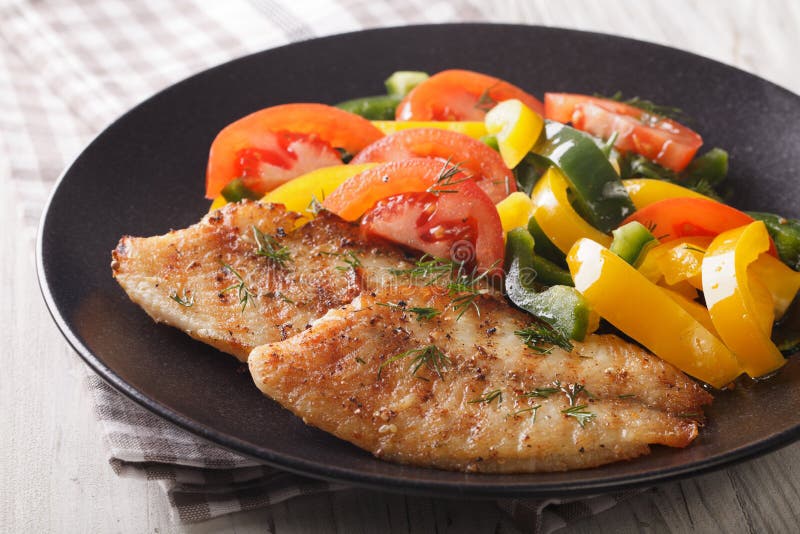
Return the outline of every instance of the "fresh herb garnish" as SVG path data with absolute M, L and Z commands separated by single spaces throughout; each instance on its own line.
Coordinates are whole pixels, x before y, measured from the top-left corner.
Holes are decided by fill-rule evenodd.
M 561 411 L 561 413 L 571 417 L 574 417 L 582 428 L 584 427 L 586 423 L 596 417 L 594 413 L 586 411 L 587 405 L 578 405 L 576 406 L 572 406 Z
M 640 109 L 653 116 L 668 118 L 684 122 L 691 122 L 689 118 L 682 109 L 677 107 L 660 105 L 646 99 L 635 96 L 631 98 L 623 99 L 622 91 L 618 91 L 609 97 L 605 97 Z M 603 95 L 595 95 L 601 97 Z
M 523 393 L 522 396 L 532 398 L 536 397 L 541 398 L 546 398 L 555 393 L 561 391 L 560 387 L 546 387 L 542 388 L 536 388 L 531 391 Z
M 356 357 L 355 360 L 357 362 L 362 365 L 365 365 L 366 363 L 367 362 L 360 357 Z
M 325 195 L 324 190 L 321 190 L 321 201 L 313 193 L 311 199 L 305 211 L 316 217 L 319 213 L 325 209 L 322 203 L 325 199 Z
M 431 319 L 441 314 L 441 311 L 435 308 L 429 307 L 408 307 L 403 303 L 376 303 L 380 306 L 389 307 L 390 309 L 407 311 L 416 315 L 419 322 Z
M 457 265 L 452 261 L 435 258 L 425 253 L 420 259 L 416 261 L 413 267 L 408 269 L 390 269 L 389 272 L 396 276 L 400 276 L 407 275 L 413 278 L 417 278 L 426 279 L 426 286 L 433 285 L 443 278 L 451 276 Z
M 424 364 L 431 372 L 436 374 L 440 379 L 444 380 L 442 372 L 447 369 L 451 362 L 447 355 L 442 352 L 436 345 L 428 345 L 423 347 L 408 350 L 398 354 L 390 358 L 381 364 L 378 371 L 378 378 L 380 379 L 383 368 L 397 361 L 408 357 L 412 357 L 409 368 L 414 376 Z
M 498 86 L 502 82 L 498 80 L 498 81 L 491 85 L 486 88 L 480 95 L 476 103 L 473 108 L 487 112 L 499 103 L 493 98 L 490 94 L 491 90 Z
M 287 261 L 291 261 L 291 253 L 287 247 L 281 247 L 278 242 L 273 236 L 263 233 L 254 225 L 252 228 L 254 238 L 258 247 L 256 251 L 256 254 L 267 258 L 279 266 L 284 267 Z
M 462 163 L 451 164 L 451 158 L 448 158 L 444 163 L 439 175 L 433 185 L 427 190 L 435 194 L 450 193 L 457 193 L 458 191 L 454 189 L 447 189 L 472 179 L 469 175 L 465 175 L 463 178 L 457 179 L 458 175 L 463 172 Z
M 336 269 L 340 271 L 345 272 L 352 269 L 354 272 L 363 265 L 357 255 L 352 251 L 348 251 L 345 253 L 321 252 L 324 254 L 328 255 L 341 257 L 343 262 L 347 265 L 342 265 L 336 266 Z
M 235 269 L 224 261 L 220 260 L 223 268 L 236 277 L 239 282 L 238 284 L 234 284 L 222 290 L 222 294 L 230 291 L 237 290 L 239 301 L 242 306 L 241 310 L 243 313 L 251 298 L 255 298 L 253 294 L 247 286 L 241 274 Z
M 480 287 L 481 283 L 496 266 L 496 261 L 491 267 L 476 277 L 475 271 L 466 274 L 460 266 L 457 275 L 451 277 L 451 279 L 447 285 L 448 294 L 452 297 L 451 305 L 457 314 L 456 320 L 460 320 L 470 307 L 474 307 L 478 316 L 480 316 L 480 309 L 475 300 L 488 291 Z
M 177 291 L 173 294 L 170 295 L 170 298 L 182 306 L 187 307 L 192 307 L 194 304 L 194 294 L 189 299 L 187 296 L 186 289 L 184 288 L 181 295 L 178 294 Z
M 502 403 L 503 397 L 502 389 L 495 389 L 467 402 L 472 404 L 477 403 L 491 404 L 494 400 L 498 400 L 498 404 Z
M 514 412 L 509 413 L 509 417 L 514 417 L 527 412 L 533 412 L 533 422 L 535 422 L 537 413 L 539 408 L 541 408 L 541 405 L 535 405 L 530 407 L 518 410 Z
M 634 394 L 620 394 L 622 395 L 618 395 L 617 398 L 620 399 L 633 398 L 637 396 Z
M 696 252 L 703 254 L 705 254 L 706 251 L 702 249 L 688 244 L 684 244 L 683 249 L 686 250 Z
M 570 384 L 565 387 L 561 387 L 561 389 L 566 395 L 568 399 L 570 406 L 575 406 L 577 397 L 578 397 L 582 391 L 585 395 L 591 399 L 595 397 L 590 391 L 586 390 L 584 385 L 575 383 L 576 384 Z
M 535 352 L 542 354 L 547 354 L 552 351 L 552 347 L 544 347 L 541 345 L 552 345 L 557 346 L 567 351 L 571 351 L 573 346 L 568 337 L 559 332 L 550 326 L 543 323 L 539 325 L 535 323 L 524 329 L 513 332 L 521 338 L 526 345 Z

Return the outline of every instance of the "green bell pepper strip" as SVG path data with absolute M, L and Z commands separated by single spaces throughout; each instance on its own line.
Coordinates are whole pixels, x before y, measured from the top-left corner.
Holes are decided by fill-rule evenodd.
M 506 244 L 506 259 L 520 258 L 520 280 L 523 286 L 529 289 L 536 289 L 536 284 L 548 286 L 557 285 L 575 286 L 569 271 L 538 255 L 535 251 L 535 238 L 523 227 L 519 227 L 508 232 Z
M 237 178 L 228 183 L 221 191 L 221 194 L 227 202 L 237 202 L 243 199 L 258 200 L 263 196 L 251 190 L 244 185 L 241 179 Z
M 796 271 L 800 271 L 800 220 L 796 219 L 789 219 L 773 214 L 761 212 L 746 212 L 753 218 L 764 222 L 770 235 L 775 243 L 780 259 L 790 267 Z
M 528 232 L 533 236 L 534 242 L 534 250 L 537 255 L 549 260 L 557 266 L 562 268 L 566 268 L 566 256 L 557 246 L 550 241 L 543 231 L 534 217 L 530 217 L 528 224 Z
M 575 209 L 591 224 L 600 230 L 607 233 L 615 228 L 629 215 L 634 212 L 635 208 L 619 177 L 603 152 L 591 137 L 584 133 L 563 124 L 547 120 L 544 132 L 534 147 L 533 152 L 549 160 L 551 164 L 559 167 L 569 181 L 571 190 L 574 195 Z
M 781 352 L 786 356 L 796 353 L 800 350 L 800 296 L 797 296 L 785 313 L 782 319 L 774 326 L 772 334 L 772 340 Z
M 587 300 L 574 288 L 564 285 L 555 285 L 539 292 L 533 289 L 535 281 L 539 281 L 534 260 L 534 240 L 522 227 L 509 232 L 506 256 L 508 268 L 505 283 L 506 294 L 515 305 L 547 323 L 560 333 L 572 339 L 580 341 L 585 338 L 589 327 L 590 309 Z
M 713 148 L 704 154 L 693 159 L 685 170 L 688 179 L 703 180 L 711 186 L 717 186 L 726 179 L 728 171 L 728 152 L 719 148 Z
M 633 221 L 620 227 L 612 232 L 613 240 L 609 248 L 613 252 L 619 256 L 632 266 L 637 267 L 650 247 L 658 244 L 658 241 L 652 233 L 643 225 L 637 221 Z
M 336 107 L 361 116 L 369 120 L 394 120 L 395 116 L 395 110 L 401 99 L 400 97 L 389 95 L 378 95 L 353 99 L 337 104 Z
M 418 85 L 428 79 L 429 75 L 425 72 L 421 71 L 395 71 L 390 77 L 385 80 L 385 86 L 389 95 L 401 98 L 405 96 Z

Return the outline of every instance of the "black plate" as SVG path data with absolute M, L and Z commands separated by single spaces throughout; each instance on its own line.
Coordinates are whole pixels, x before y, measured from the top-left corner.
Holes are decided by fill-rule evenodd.
M 122 234 L 152 235 L 196 223 L 209 206 L 203 195 L 207 150 L 214 136 L 226 124 L 261 107 L 296 101 L 336 102 L 361 95 L 381 93 L 383 78 L 397 69 L 434 71 L 458 66 L 498 75 L 541 96 L 544 90 L 636 95 L 683 108 L 706 139 L 706 146 L 722 146 L 730 150 L 734 205 L 799 216 L 800 126 L 800 97 L 747 73 L 682 51 L 606 35 L 527 26 L 474 24 L 380 29 L 313 40 L 259 53 L 219 66 L 174 85 L 133 109 L 96 138 L 63 175 L 45 212 L 38 241 L 38 268 L 43 295 L 61 331 L 86 362 L 112 385 L 147 408 L 182 427 L 226 447 L 292 471 L 384 489 L 452 496 L 562 495 L 595 492 L 653 483 L 716 468 L 787 444 L 800 434 L 800 368 L 794 360 L 774 379 L 720 395 L 708 412 L 709 422 L 695 443 L 684 451 L 658 448 L 648 457 L 595 469 L 553 474 L 509 475 L 462 474 L 396 465 L 380 461 L 346 443 L 308 426 L 259 393 L 237 362 L 171 328 L 155 325 L 123 292 L 110 275 L 110 252 Z

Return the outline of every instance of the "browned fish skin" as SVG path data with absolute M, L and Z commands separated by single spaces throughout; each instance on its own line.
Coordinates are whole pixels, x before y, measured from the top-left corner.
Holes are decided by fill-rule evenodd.
M 413 313 L 378 305 L 402 300 L 410 306 L 445 308 L 450 300 L 439 288 L 391 288 L 363 294 L 351 304 L 328 312 L 307 330 L 290 339 L 256 348 L 248 358 L 252 376 L 261 390 L 307 422 L 371 452 L 378 457 L 402 463 L 456 470 L 488 472 L 520 472 L 553 471 L 592 467 L 649 453 L 650 443 L 684 448 L 697 436 L 702 405 L 711 402 L 710 395 L 671 365 L 614 336 L 592 336 L 569 353 L 555 346 L 548 354 L 538 354 L 526 347 L 514 331 L 528 326 L 531 317 L 515 310 L 502 301 L 489 296 L 479 297 L 480 318 L 471 310 L 458 321 L 451 310 L 427 322 L 419 322 Z M 435 344 L 451 361 L 440 377 L 424 364 L 414 376 L 410 368 L 414 354 L 387 364 L 394 355 Z M 577 419 L 563 412 L 571 407 L 567 391 L 575 383 L 589 391 L 576 394 L 573 403 L 592 415 L 582 428 Z M 546 397 L 527 397 L 522 394 L 538 388 L 557 388 Z
M 112 273 L 133 301 L 140 305 L 154 320 L 182 329 L 191 336 L 245 361 L 250 351 L 258 345 L 284 339 L 304 329 L 310 321 L 323 315 L 327 310 L 349 302 L 364 290 L 372 289 L 390 278 L 389 269 L 407 267 L 400 250 L 385 244 L 378 246 L 363 241 L 356 226 L 324 213 L 317 219 L 292 233 L 298 215 L 285 211 L 284 206 L 246 201 L 229 205 L 206 216 L 198 223 L 188 228 L 149 238 L 123 237 L 112 254 Z M 257 247 L 252 229 L 253 225 L 290 250 L 291 260 L 282 266 L 256 253 Z M 237 288 L 225 290 L 241 282 L 222 262 L 227 263 L 240 275 L 251 294 L 243 311 Z M 354 253 L 361 265 L 352 267 L 347 262 L 355 263 L 348 253 Z M 175 301 L 175 296 L 184 301 L 187 306 Z

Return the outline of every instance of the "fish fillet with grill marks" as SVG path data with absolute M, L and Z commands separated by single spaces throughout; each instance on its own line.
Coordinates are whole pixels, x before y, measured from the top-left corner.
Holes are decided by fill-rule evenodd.
M 367 243 L 360 237 L 358 227 L 326 213 L 292 233 L 298 216 L 278 205 L 246 201 L 227 206 L 205 216 L 200 222 L 188 228 L 149 238 L 123 237 L 112 254 L 112 274 L 134 302 L 140 305 L 154 320 L 179 328 L 191 336 L 245 361 L 250 351 L 258 345 L 284 339 L 304 329 L 307 324 L 332 308 L 349 302 L 364 290 L 372 289 L 393 279 L 388 269 L 408 267 L 401 251 L 389 245 Z M 282 264 L 257 254 L 258 246 L 253 230 L 254 226 L 277 243 L 274 248 L 286 247 L 291 258 Z
M 410 287 L 365 293 L 348 305 L 330 311 L 308 329 L 287 340 L 258 347 L 250 354 L 249 367 L 258 388 L 309 423 L 373 453 L 377 457 L 401 463 L 455 470 L 489 472 L 521 472 L 554 471 L 592 467 L 649 453 L 650 443 L 685 448 L 697 435 L 703 407 L 712 397 L 674 367 L 639 348 L 611 335 L 593 335 L 569 352 L 554 346 L 543 355 L 526 346 L 514 332 L 529 325 L 530 318 L 490 295 L 478 297 L 480 317 L 472 310 L 457 321 L 453 311 L 446 311 L 432 320 L 420 322 L 410 307 L 429 307 L 444 311 L 451 299 L 433 287 Z M 380 305 L 399 302 L 410 311 Z

